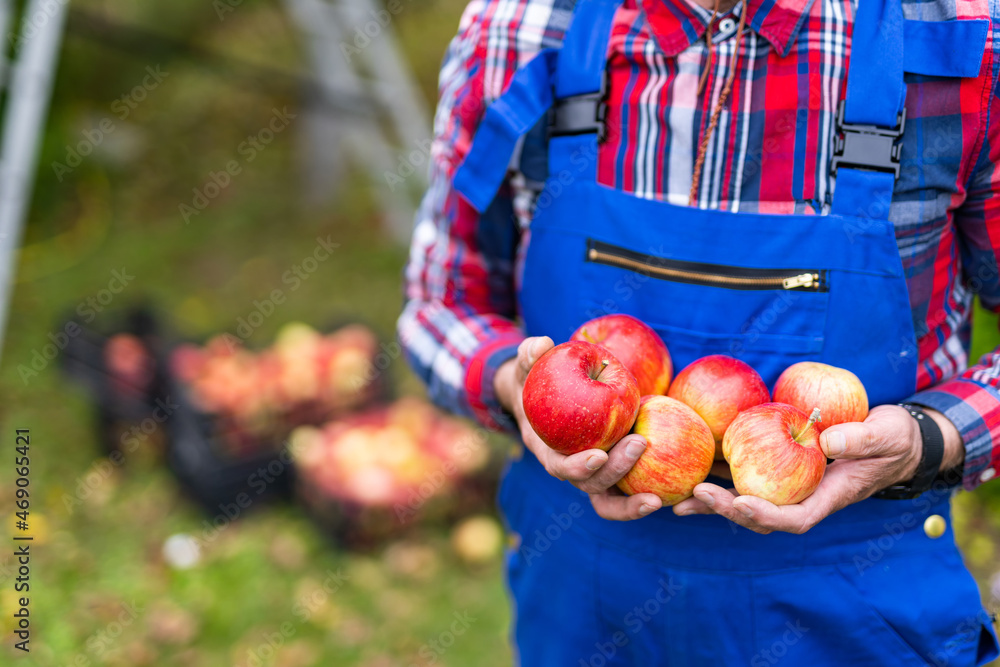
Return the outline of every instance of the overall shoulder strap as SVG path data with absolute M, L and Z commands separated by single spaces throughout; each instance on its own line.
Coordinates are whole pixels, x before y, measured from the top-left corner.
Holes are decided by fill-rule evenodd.
M 860 0 L 855 17 L 845 98 L 838 111 L 837 126 L 838 137 L 831 168 L 836 178 L 832 212 L 849 216 L 887 220 L 895 181 L 900 173 L 900 140 L 905 126 L 905 72 L 921 75 L 953 77 L 974 77 L 979 74 L 989 26 L 988 20 L 921 21 L 904 19 L 901 0 Z
M 899 174 L 899 140 L 905 125 L 903 63 L 904 59 L 903 20 L 901 0 L 860 0 L 854 21 L 845 98 L 839 108 L 837 122 L 837 144 L 831 166 L 836 181 L 832 210 L 835 214 L 864 218 L 887 219 L 894 183 Z
M 598 133 L 601 125 L 596 115 L 599 108 L 599 95 L 590 95 L 594 100 L 587 100 L 588 94 L 597 93 L 602 90 L 607 44 L 612 19 L 620 0 L 577 0 L 572 19 L 560 49 L 545 49 L 515 73 L 506 91 L 488 107 L 480 124 L 469 152 L 454 176 L 454 187 L 481 213 L 493 200 L 504 179 L 520 138 L 546 117 L 556 98 L 568 98 L 558 104 L 554 116 L 554 132 L 567 134 Z
M 603 92 L 608 44 L 613 19 L 621 0 L 577 0 L 573 21 L 564 39 L 556 74 L 556 98 Z

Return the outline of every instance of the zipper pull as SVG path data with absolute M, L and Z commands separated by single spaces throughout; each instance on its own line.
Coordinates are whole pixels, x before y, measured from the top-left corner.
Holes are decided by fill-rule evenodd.
M 818 274 L 806 273 L 786 278 L 782 282 L 784 289 L 792 289 L 802 287 L 812 287 L 814 282 L 818 282 Z

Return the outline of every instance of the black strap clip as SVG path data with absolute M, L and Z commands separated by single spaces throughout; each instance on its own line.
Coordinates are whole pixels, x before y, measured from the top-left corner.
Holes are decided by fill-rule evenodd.
M 598 144 L 606 138 L 607 96 L 607 77 L 603 76 L 601 83 L 601 89 L 597 92 L 570 96 L 556 99 L 551 110 L 549 128 L 549 137 L 570 136 L 591 133 L 596 133 Z
M 842 99 L 839 106 L 836 124 L 837 135 L 834 154 L 831 163 L 831 172 L 835 175 L 839 167 L 891 173 L 898 179 L 900 174 L 900 160 L 901 146 L 897 141 L 903 134 L 906 114 L 904 109 L 898 114 L 896 127 L 892 128 L 880 126 L 848 123 L 844 122 L 845 104 Z

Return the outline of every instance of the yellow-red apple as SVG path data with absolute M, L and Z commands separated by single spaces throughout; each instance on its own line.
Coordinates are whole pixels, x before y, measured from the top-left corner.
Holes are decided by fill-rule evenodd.
M 673 505 L 690 496 L 695 486 L 705 480 L 713 464 L 715 449 L 715 442 L 709 427 L 695 411 L 680 401 L 668 397 L 647 395 L 642 398 L 633 431 L 646 439 L 647 447 L 631 470 L 618 483 L 618 487 L 627 494 L 650 492 L 660 497 L 664 506 Z
M 709 426 L 716 443 L 715 460 L 723 460 L 721 445 L 726 430 L 741 411 L 771 400 L 767 387 L 758 373 L 743 361 L 724 355 L 712 355 L 698 359 L 678 374 L 671 385 L 667 395 L 684 403 L 695 410 Z
M 812 494 L 821 481 L 826 467 L 826 457 L 820 447 L 816 422 L 821 416 L 816 409 L 810 416 L 793 406 L 780 403 L 765 403 L 741 412 L 726 431 L 723 441 L 723 452 L 732 472 L 734 486 L 740 494 L 760 497 L 777 505 L 788 505 L 800 502 Z
M 583 325 L 571 336 L 571 340 L 584 341 L 597 344 L 611 352 L 636 378 L 641 395 L 662 395 L 666 393 L 672 376 L 673 366 L 667 347 L 659 335 L 648 325 L 634 317 L 622 314 L 613 314 L 592 319 Z
M 567 455 L 594 448 L 607 450 L 628 433 L 636 417 L 640 396 L 636 381 L 631 372 L 606 349 L 587 342 L 571 341 L 552 348 L 536 361 L 526 378 L 523 390 L 523 405 L 526 417 L 536 433 L 550 448 Z
M 869 409 L 868 398 L 864 385 L 856 375 L 845 369 L 818 362 L 798 362 L 786 369 L 779 377 L 774 388 L 774 401 L 792 405 L 807 413 L 819 407 L 823 420 L 815 425 L 820 433 L 830 426 L 847 422 L 861 422 L 867 417 Z

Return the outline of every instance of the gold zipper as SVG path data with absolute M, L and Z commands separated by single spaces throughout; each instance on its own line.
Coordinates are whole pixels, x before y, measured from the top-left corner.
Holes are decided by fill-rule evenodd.
M 588 251 L 588 260 L 609 264 L 662 278 L 682 279 L 702 282 L 714 285 L 736 285 L 746 287 L 754 287 L 789 290 L 793 289 L 818 287 L 820 280 L 818 273 L 804 273 L 792 276 L 762 276 L 758 277 L 734 276 L 706 273 L 666 267 L 634 260 L 603 252 L 591 247 Z

